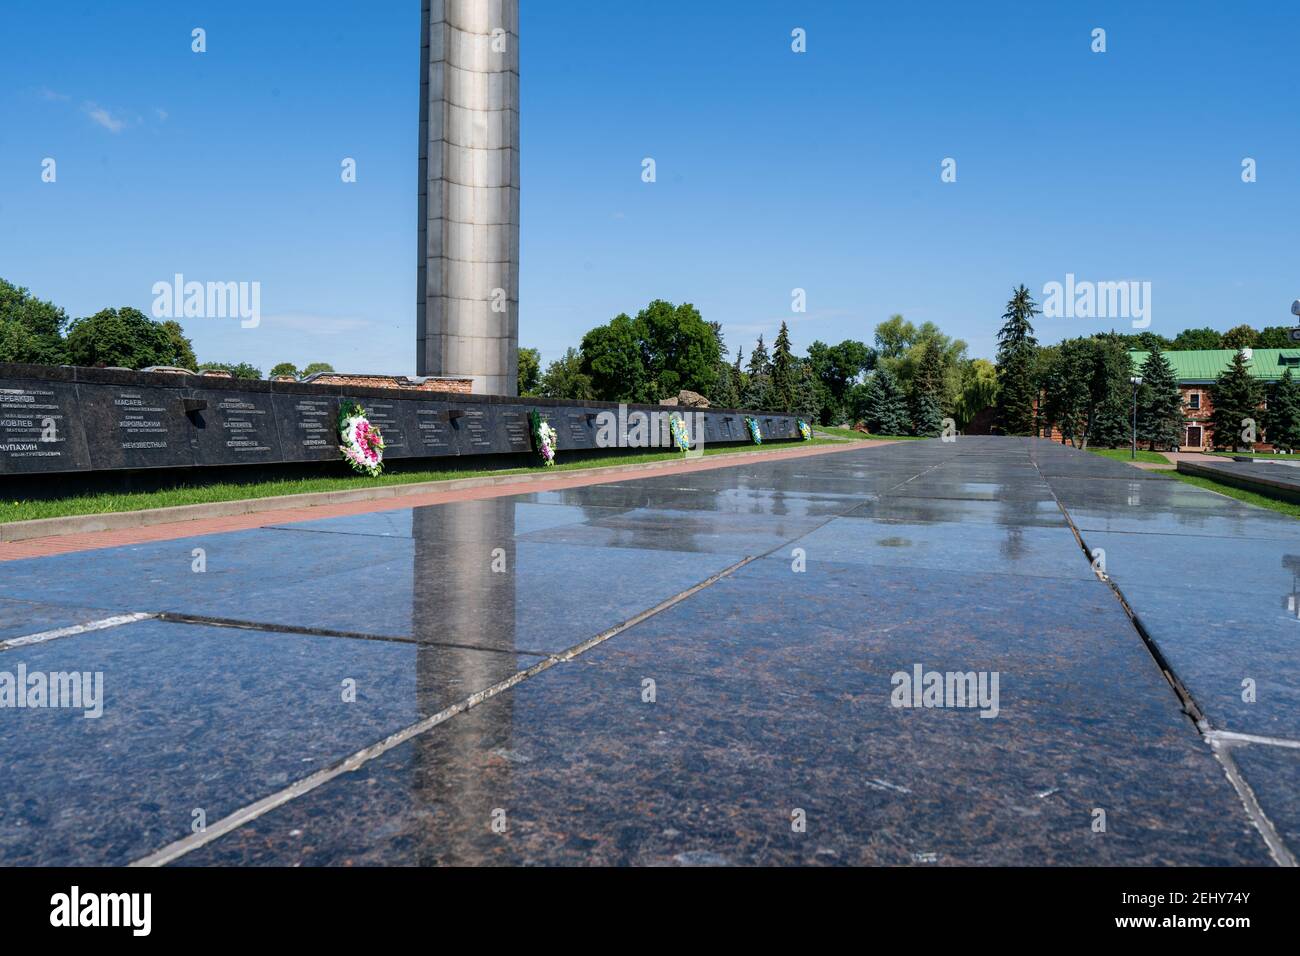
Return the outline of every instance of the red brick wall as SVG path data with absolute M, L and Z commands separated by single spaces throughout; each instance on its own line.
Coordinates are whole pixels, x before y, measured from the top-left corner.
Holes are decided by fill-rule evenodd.
M 422 390 L 468 394 L 472 394 L 472 380 L 467 378 L 430 378 L 419 384 L 403 376 L 363 375 L 351 375 L 343 373 L 324 373 L 311 377 L 312 384 L 397 388 L 408 390 Z

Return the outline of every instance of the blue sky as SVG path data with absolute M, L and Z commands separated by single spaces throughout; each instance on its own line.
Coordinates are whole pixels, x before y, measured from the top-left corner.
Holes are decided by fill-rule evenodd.
M 554 359 L 591 327 L 658 297 L 694 303 L 744 349 L 789 318 L 794 344 L 871 337 L 875 324 L 896 312 L 969 340 L 972 354 L 991 356 L 1000 313 L 1013 285 L 1079 279 L 1151 281 L 1151 330 L 1172 335 L 1184 327 L 1285 324 L 1300 287 L 1300 11 L 1295 3 L 975 3 L 871 4 L 858 2 L 523 0 L 521 16 L 522 161 L 521 342 Z M 314 0 L 113 3 L 6 0 L 0 47 L 0 275 L 81 316 L 113 304 L 150 309 L 152 285 L 181 271 L 188 279 L 261 282 L 263 323 L 254 330 L 220 318 L 184 321 L 202 361 L 326 361 L 354 371 L 413 373 L 419 0 L 361 3 Z M 1039 337 L 1047 341 L 1127 324 L 1124 320 L 1040 319 Z M 190 30 L 207 29 L 208 53 L 191 53 Z M 342 158 L 357 159 L 358 183 L 340 182 Z M 791 289 L 807 290 L 807 313 L 791 314 Z M 790 51 L 793 28 L 807 30 L 808 53 Z M 1107 30 L 1107 53 L 1090 51 L 1092 28 Z M 1242 158 L 1257 160 L 1258 182 L 1241 182 Z M 957 182 L 939 181 L 943 158 L 957 160 Z M 656 159 L 658 182 L 641 182 L 641 160 Z M 43 158 L 57 160 L 57 182 L 41 182 Z

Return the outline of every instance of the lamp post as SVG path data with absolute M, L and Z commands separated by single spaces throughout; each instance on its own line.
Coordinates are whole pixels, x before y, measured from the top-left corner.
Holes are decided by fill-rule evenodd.
M 1132 385 L 1133 398 L 1132 415 L 1132 451 L 1131 456 L 1132 460 L 1136 461 L 1137 441 L 1137 400 L 1138 390 L 1143 381 L 1141 376 L 1132 376 L 1130 380 Z

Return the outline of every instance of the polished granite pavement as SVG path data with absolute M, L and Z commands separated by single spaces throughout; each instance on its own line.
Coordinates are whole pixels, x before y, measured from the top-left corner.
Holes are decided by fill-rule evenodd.
M 1299 751 L 1278 744 L 1300 739 L 1293 627 L 1300 628 L 1297 523 L 1183 484 L 1039 440 L 964 438 L 910 443 L 529 494 L 338 518 L 0 564 L 0 642 L 35 634 L 50 639 L 0 649 L 0 672 L 103 674 L 102 717 L 74 709 L 0 708 L 0 765 L 11 770 L 0 798 L 0 864 L 124 864 L 162 851 L 177 864 L 291 864 L 1269 864 L 1300 848 Z M 924 671 L 998 678 L 996 697 L 937 707 L 899 707 L 895 675 Z M 1114 583 L 1204 718 L 1199 729 L 1188 716 L 1110 584 Z M 268 797 L 283 800 L 236 827 L 220 821 Z M 1250 784 L 1250 812 L 1225 772 L 1225 761 Z M 126 613 L 154 617 L 78 633 L 79 628 Z M 1108 584 L 1093 573 L 1086 549 L 1104 548 Z M 446 709 L 487 690 L 496 696 L 449 717 Z M 1271 851 L 1260 828 L 1291 847 Z M 328 771 L 370 747 L 345 773 Z M 605 642 L 564 653 L 611 631 Z

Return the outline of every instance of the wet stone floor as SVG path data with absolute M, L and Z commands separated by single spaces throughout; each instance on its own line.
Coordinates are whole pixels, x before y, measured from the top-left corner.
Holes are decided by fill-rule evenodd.
M 0 696 L 11 694 L 0 714 L 0 864 L 341 865 L 415 864 L 844 865 L 1273 865 L 1300 851 L 1300 690 L 1300 523 L 1131 466 L 1034 439 L 969 438 L 914 442 L 568 489 L 315 521 L 0 564 Z M 1177 679 L 1189 709 L 1162 672 L 1158 657 Z

